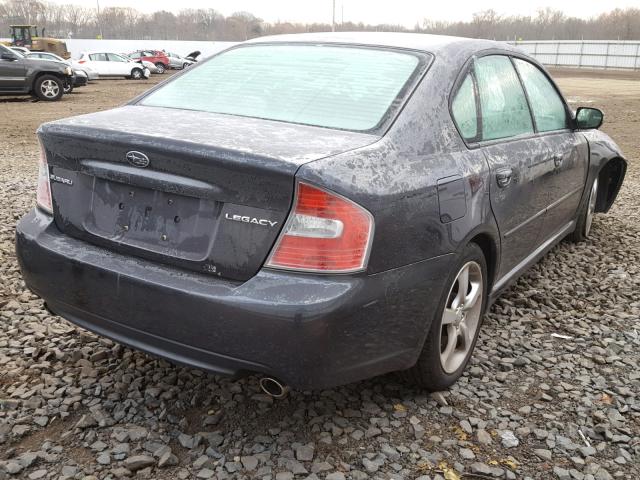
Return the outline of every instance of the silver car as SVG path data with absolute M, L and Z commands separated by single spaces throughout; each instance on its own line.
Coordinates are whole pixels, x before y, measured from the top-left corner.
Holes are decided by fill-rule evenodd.
M 186 68 L 194 63 L 194 61 L 172 52 L 165 52 L 169 60 L 169 67 L 173 69 L 182 69 Z
M 76 75 L 81 74 L 87 77 L 88 81 L 99 80 L 99 75 L 97 71 L 93 70 L 85 64 L 81 64 L 74 60 L 66 60 L 59 56 L 55 54 L 48 52 L 31 52 L 26 56 L 29 58 L 37 58 L 41 59 L 46 60 L 56 61 L 68 64 L 73 68 Z

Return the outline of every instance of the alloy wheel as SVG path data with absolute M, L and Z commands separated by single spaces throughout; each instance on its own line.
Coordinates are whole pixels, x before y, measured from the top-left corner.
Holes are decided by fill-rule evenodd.
M 55 98 L 59 93 L 60 87 L 55 81 L 47 79 L 42 82 L 40 89 L 43 95 L 48 98 Z
M 476 333 L 479 326 L 482 312 L 483 296 L 483 282 L 481 265 L 474 261 L 469 261 L 461 268 L 450 288 L 442 318 L 440 334 L 440 355 L 441 365 L 444 371 L 450 374 L 459 369 L 464 363 L 473 345 Z
M 584 228 L 584 233 L 585 237 L 589 235 L 591 229 L 596 206 L 598 187 L 598 178 L 596 178 L 593 183 L 589 198 L 586 216 Z

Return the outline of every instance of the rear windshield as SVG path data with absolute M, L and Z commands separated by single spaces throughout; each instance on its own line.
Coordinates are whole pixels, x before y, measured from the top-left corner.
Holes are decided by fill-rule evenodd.
M 372 48 L 317 45 L 258 45 L 231 49 L 216 56 L 184 74 L 142 99 L 142 105 L 204 111 L 357 131 L 371 130 L 381 124 L 391 109 L 399 105 L 424 58 L 411 52 Z

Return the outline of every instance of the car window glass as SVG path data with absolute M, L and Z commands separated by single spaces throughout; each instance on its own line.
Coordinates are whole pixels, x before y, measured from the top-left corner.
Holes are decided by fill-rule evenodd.
M 452 105 L 452 114 L 455 122 L 463 138 L 467 140 L 471 140 L 477 137 L 478 131 L 478 123 L 476 105 L 476 100 L 472 75 L 468 73 L 465 79 L 456 93 Z
M 476 59 L 475 72 L 479 91 L 482 120 L 482 140 L 488 140 L 505 138 L 533 132 L 532 121 L 526 98 L 518 77 L 509 58 L 501 55 L 492 55 Z
M 131 58 L 137 59 L 141 57 L 141 54 L 139 52 L 135 52 L 131 54 L 129 54 L 130 59 Z
M 530 63 L 520 59 L 515 59 L 514 62 L 518 69 L 528 96 L 538 131 L 544 132 L 563 129 L 567 127 L 567 116 L 563 100 L 543 72 Z
M 105 53 L 97 53 L 93 54 L 90 54 L 89 56 L 92 61 L 108 61 Z
M 107 53 L 109 61 L 118 62 L 126 62 L 126 60 L 122 57 L 118 55 L 111 53 Z
M 261 45 L 231 49 L 210 59 L 196 69 L 188 71 L 144 98 L 141 103 L 145 105 L 196 110 L 359 131 L 372 129 L 379 125 L 390 108 L 402 102 L 403 89 L 419 66 L 419 55 L 402 51 L 354 47 L 302 45 Z

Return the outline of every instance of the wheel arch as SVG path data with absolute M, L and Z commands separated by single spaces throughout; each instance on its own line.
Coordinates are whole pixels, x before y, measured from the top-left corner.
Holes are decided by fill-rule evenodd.
M 626 173 L 627 163 L 622 157 L 616 156 L 606 161 L 600 169 L 598 173 L 598 192 L 595 211 L 604 213 L 608 212 L 616 198 L 621 187 Z
M 54 76 L 64 83 L 64 76 L 59 73 L 59 72 L 43 70 L 42 71 L 38 71 L 34 73 L 31 83 L 30 82 L 29 92 L 34 92 L 35 90 L 35 86 L 39 78 L 46 75 L 50 75 Z
M 498 261 L 499 255 L 498 244 L 495 237 L 488 232 L 484 231 L 475 234 L 467 243 L 474 243 L 480 247 L 484 255 L 487 267 L 487 282 L 488 292 L 491 292 L 498 269 L 499 262 Z

